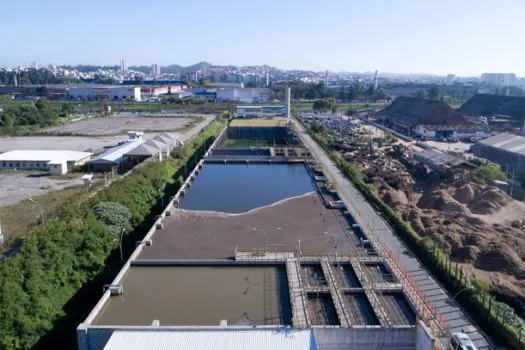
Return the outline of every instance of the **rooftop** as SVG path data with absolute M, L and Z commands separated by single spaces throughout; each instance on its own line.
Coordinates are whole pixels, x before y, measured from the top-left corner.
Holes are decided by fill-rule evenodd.
M 130 350 L 185 349 L 216 350 L 242 350 L 246 349 L 255 350 L 269 349 L 290 350 L 317 350 L 318 348 L 313 331 L 309 330 L 292 330 L 288 329 L 274 330 L 245 330 L 226 330 L 187 329 L 187 330 L 157 332 L 159 331 L 117 331 L 112 334 L 104 349 L 111 350 Z
M 514 121 L 521 122 L 525 119 L 525 97 L 507 96 L 484 94 L 477 94 L 467 101 L 458 111 L 464 113 L 471 115 L 485 116 L 506 115 L 511 116 Z
M 109 149 L 103 153 L 91 159 L 88 163 L 103 162 L 116 162 L 126 154 L 141 144 L 145 142 L 145 141 L 141 139 L 136 139 L 138 140 L 126 142 L 118 146 Z
M 517 135 L 506 133 L 502 133 L 497 135 L 484 139 L 477 143 L 487 146 L 504 150 L 513 153 L 521 155 L 525 155 L 525 137 Z
M 393 103 L 383 110 L 377 113 L 378 116 L 388 116 L 392 119 L 397 120 L 401 122 L 413 124 L 429 124 L 454 125 L 471 123 L 467 117 L 451 108 L 448 104 L 437 100 L 432 100 L 414 97 L 398 97 Z
M 52 150 L 14 150 L 0 154 L 0 161 L 45 161 L 47 162 L 52 161 L 57 162 L 74 161 L 78 161 L 90 157 L 93 153 L 76 151 Z
M 442 152 L 438 150 L 429 148 L 421 152 L 416 154 L 416 157 L 423 159 L 431 163 L 436 166 L 448 168 L 465 163 L 462 159 L 457 158 L 447 153 Z
M 235 127 L 256 127 L 254 126 L 263 127 L 285 127 L 287 124 L 287 120 L 274 118 L 275 119 L 235 119 L 231 121 L 230 126 Z

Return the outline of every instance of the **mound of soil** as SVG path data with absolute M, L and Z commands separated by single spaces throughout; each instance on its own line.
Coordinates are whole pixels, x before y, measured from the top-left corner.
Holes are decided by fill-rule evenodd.
M 451 213 L 456 212 L 463 213 L 467 214 L 468 210 L 465 206 L 452 197 L 449 192 L 443 189 L 436 189 L 429 193 L 425 193 L 420 199 L 418 203 L 418 207 L 425 209 L 431 209 L 446 213 Z
M 480 250 L 477 246 L 471 245 L 468 245 L 461 247 L 452 252 L 452 257 L 453 259 L 463 263 L 471 263 L 475 262 L 480 254 Z
M 407 206 L 408 202 L 408 201 L 407 197 L 403 191 L 391 189 L 392 190 L 386 190 L 382 196 L 384 201 L 390 206 L 394 208 L 403 205 Z
M 505 206 L 510 203 L 511 199 L 506 193 L 494 187 L 487 187 L 479 194 L 472 200 L 469 206 L 471 212 L 478 214 L 492 214 L 500 210 Z
M 491 248 L 485 249 L 479 255 L 478 259 L 475 261 L 474 266 L 485 271 L 502 271 L 514 275 L 520 274 L 524 269 L 524 264 L 520 257 L 516 253 L 515 251 L 505 244 L 494 244 Z
M 455 191 L 454 197 L 457 201 L 461 203 L 466 204 L 470 203 L 480 192 L 481 190 L 480 186 L 472 183 L 468 183 L 459 188 Z

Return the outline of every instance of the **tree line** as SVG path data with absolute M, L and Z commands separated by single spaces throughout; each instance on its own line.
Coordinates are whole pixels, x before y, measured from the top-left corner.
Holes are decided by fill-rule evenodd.
M 312 83 L 308 83 L 298 80 L 293 80 L 288 82 L 288 85 L 291 89 L 292 99 L 297 100 L 307 100 L 312 101 L 318 99 L 334 98 L 341 103 L 348 103 L 356 101 L 365 101 L 367 102 L 387 99 L 388 97 L 385 91 L 381 86 L 375 89 L 374 84 L 366 85 L 359 81 L 356 81 L 352 83 L 344 83 L 338 87 L 326 87 L 324 82 Z M 277 85 L 272 88 L 278 94 L 282 94 L 282 86 Z
M 39 99 L 34 104 L 8 105 L 0 114 L 0 131 L 3 133 L 10 133 L 18 130 L 32 128 L 34 129 L 56 125 L 60 123 L 60 118 L 69 115 L 73 110 L 73 105 L 65 103 L 58 109 L 54 106 L 44 99 Z
M 15 74 L 16 76 L 16 83 L 19 85 L 35 85 L 56 84 L 60 84 L 70 82 L 76 79 L 70 79 L 63 77 L 58 77 L 50 71 L 46 69 L 27 69 L 16 72 L 12 71 L 0 70 L 0 85 L 15 85 Z

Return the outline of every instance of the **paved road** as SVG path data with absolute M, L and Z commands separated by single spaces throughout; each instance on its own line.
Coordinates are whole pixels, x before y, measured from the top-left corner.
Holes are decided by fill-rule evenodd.
M 326 174 L 333 181 L 337 183 L 340 196 L 346 203 L 351 213 L 360 216 L 371 230 L 387 244 L 393 252 L 397 252 L 399 262 L 404 265 L 430 301 L 432 302 L 447 322 L 451 332 L 458 332 L 463 330 L 472 340 L 479 349 L 493 349 L 486 337 L 469 319 L 464 312 L 455 306 L 450 295 L 432 278 L 419 261 L 410 254 L 406 247 L 396 236 L 388 225 L 382 219 L 347 178 L 339 170 L 312 138 L 306 133 L 302 125 L 295 123 L 300 131 L 300 136 L 305 145 L 309 147 L 312 153 L 321 164 Z

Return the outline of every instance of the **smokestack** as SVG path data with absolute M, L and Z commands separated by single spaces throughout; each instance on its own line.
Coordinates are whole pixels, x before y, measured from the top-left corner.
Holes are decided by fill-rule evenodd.
M 374 91 L 376 91 L 378 87 L 378 72 L 379 71 L 375 70 L 374 83 Z
M 269 73 L 267 70 L 266 75 L 266 86 L 269 86 Z
M 289 120 L 290 117 L 291 103 L 291 89 L 292 88 L 288 87 L 286 89 L 286 116 Z

